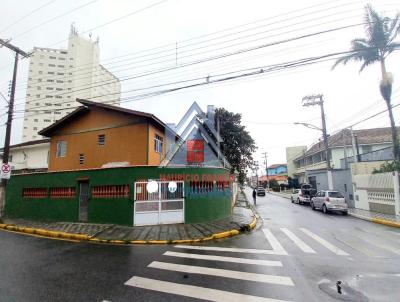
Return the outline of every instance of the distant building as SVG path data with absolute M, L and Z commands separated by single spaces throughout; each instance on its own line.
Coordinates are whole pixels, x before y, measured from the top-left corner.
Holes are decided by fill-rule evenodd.
M 287 175 L 287 165 L 285 164 L 275 164 L 273 165 L 272 165 L 267 168 L 268 172 L 268 176 L 283 175 Z
M 79 36 L 76 30 L 72 27 L 69 37 L 67 49 L 58 49 L 35 47 L 30 58 L 29 70 L 22 137 L 23 142 L 42 139 L 38 132 L 73 111 L 79 104 L 74 100 L 78 98 L 87 99 L 94 98 L 98 102 L 108 102 L 119 106 L 120 92 L 121 88 L 119 80 L 110 72 L 99 63 L 99 40 L 94 41 Z
M 49 155 L 50 139 L 43 139 L 41 140 L 31 141 L 23 143 L 10 146 L 9 161 L 13 174 L 29 173 L 36 172 L 42 172 L 47 171 L 48 165 Z M 3 153 L 3 149 L 1 149 L 1 158 Z
M 82 106 L 60 120 L 39 132 L 39 134 L 50 138 L 49 171 L 55 171 L 127 166 L 159 166 L 165 155 L 166 148 L 165 139 L 168 128 L 164 123 L 152 114 L 85 100 L 77 100 Z
M 293 175 L 293 177 L 298 178 L 300 182 L 307 182 L 306 175 L 306 171 L 326 169 L 326 156 L 323 141 L 313 145 L 309 149 L 305 150 L 303 146 L 299 147 L 293 147 L 287 148 L 287 160 L 289 176 Z M 368 153 L 379 150 L 386 149 L 392 146 L 391 131 L 389 127 L 385 128 L 381 128 L 354 130 L 354 134 L 356 138 L 358 147 L 358 153 L 361 154 Z M 349 162 L 341 160 L 345 158 L 353 157 L 353 148 L 352 144 L 351 133 L 349 129 L 345 129 L 333 135 L 328 137 L 328 142 L 331 165 L 332 169 L 349 169 Z M 288 156 L 291 150 L 304 151 L 296 157 L 290 159 Z

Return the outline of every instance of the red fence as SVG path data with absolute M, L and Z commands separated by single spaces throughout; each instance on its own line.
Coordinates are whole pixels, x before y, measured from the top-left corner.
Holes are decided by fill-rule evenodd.
M 75 187 L 56 187 L 54 188 L 50 188 L 50 198 L 74 198 L 76 195 L 76 191 Z
M 47 189 L 45 188 L 24 188 L 22 192 L 23 199 L 24 198 L 47 198 Z
M 98 186 L 92 187 L 92 197 L 95 198 L 125 198 L 129 197 L 129 185 L 107 185 L 103 186 Z

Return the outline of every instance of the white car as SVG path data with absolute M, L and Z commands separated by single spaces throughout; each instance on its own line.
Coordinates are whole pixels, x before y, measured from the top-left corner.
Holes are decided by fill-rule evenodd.
M 308 195 L 306 196 L 303 195 L 301 189 L 294 189 L 291 195 L 291 202 L 294 203 L 302 204 L 306 203 L 310 203 L 310 199 Z
M 340 192 L 336 191 L 319 191 L 312 199 L 310 205 L 313 210 L 317 209 L 321 209 L 325 214 L 331 211 L 334 212 L 340 212 L 344 215 L 348 215 L 348 206 L 346 201 L 344 197 Z

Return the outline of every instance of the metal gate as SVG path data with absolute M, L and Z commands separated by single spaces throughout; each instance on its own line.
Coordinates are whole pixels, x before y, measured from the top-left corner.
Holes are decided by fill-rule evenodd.
M 184 223 L 184 181 L 152 181 L 157 184 L 157 188 L 154 187 L 149 193 L 148 188 L 149 181 L 140 181 L 135 183 L 134 219 L 134 226 L 145 225 L 167 224 L 176 223 Z

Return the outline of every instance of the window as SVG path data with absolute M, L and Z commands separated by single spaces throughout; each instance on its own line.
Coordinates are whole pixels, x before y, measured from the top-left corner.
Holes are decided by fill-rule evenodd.
M 105 145 L 105 134 L 100 134 L 102 135 L 98 135 L 98 145 Z
M 42 71 L 38 71 L 38 74 L 43 74 L 43 72 Z
M 41 82 L 42 82 L 42 79 L 39 79 L 36 81 Z
M 191 140 L 187 141 L 187 162 L 190 163 L 203 163 L 204 161 L 204 141 L 202 140 Z
M 64 68 L 66 66 L 64 65 L 58 65 L 59 68 Z
M 63 83 L 63 81 L 61 80 L 57 80 L 57 83 Z
M 55 113 L 54 111 L 54 114 L 58 114 L 58 115 L 62 113 L 60 111 L 56 111 Z
M 48 74 L 54 75 L 54 72 L 48 72 Z
M 9 155 L 9 162 L 12 162 L 13 160 L 13 156 L 11 155 Z
M 58 141 L 57 144 L 56 152 L 56 156 L 57 158 L 61 157 L 65 157 L 66 156 L 67 148 L 67 142 L 65 141 Z
M 43 66 L 43 63 L 39 63 L 39 66 Z
M 163 147 L 163 138 L 156 134 L 154 140 L 154 150 L 159 153 L 162 153 Z
M 340 192 L 332 191 L 330 192 L 328 192 L 328 196 L 334 198 L 343 198 L 343 196 Z
M 64 89 L 60 88 L 56 88 L 57 91 L 62 91 Z
M 84 154 L 79 154 L 79 162 L 80 164 L 84 164 L 84 160 L 85 160 Z
M 52 56 L 48 57 L 51 59 L 56 59 L 56 57 Z
M 52 121 L 48 119 L 44 119 L 43 121 L 47 123 Z
M 37 98 L 41 98 L 39 97 L 42 95 L 38 94 L 36 96 Z
M 50 64 L 47 66 L 51 67 L 55 67 L 55 64 Z
M 54 97 L 50 95 L 46 95 L 46 98 L 52 98 Z
M 64 73 L 58 72 L 57 75 L 64 75 Z
M 37 127 L 33 127 L 33 130 L 37 130 Z
M 54 82 L 54 80 L 50 79 L 48 79 L 47 82 Z
M 41 90 L 41 86 L 37 86 L 37 90 Z
M 34 119 L 34 122 L 38 122 L 38 119 Z
M 51 106 L 53 104 L 49 103 L 45 103 L 45 106 Z
M 54 88 L 50 87 L 45 88 L 48 90 L 54 90 Z
M 60 99 L 63 97 L 58 95 L 56 96 L 54 97 Z
M 65 60 L 65 58 L 61 57 L 57 58 L 60 60 Z

